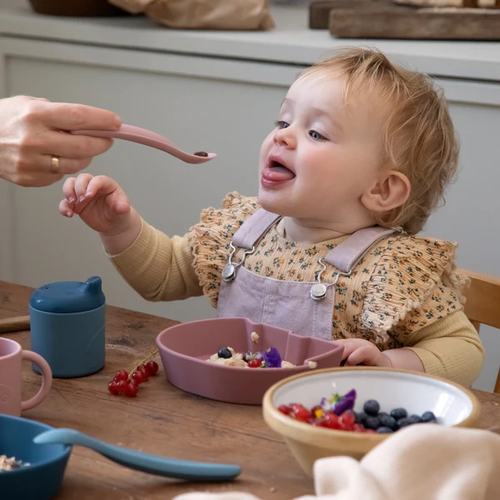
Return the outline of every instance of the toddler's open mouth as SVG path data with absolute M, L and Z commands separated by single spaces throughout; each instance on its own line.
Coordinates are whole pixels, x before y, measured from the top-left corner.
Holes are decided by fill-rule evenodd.
M 289 168 L 285 164 L 281 158 L 272 156 L 268 158 L 268 163 L 262 174 L 262 180 L 268 183 L 279 183 L 287 181 L 292 179 L 296 176 L 294 172 Z

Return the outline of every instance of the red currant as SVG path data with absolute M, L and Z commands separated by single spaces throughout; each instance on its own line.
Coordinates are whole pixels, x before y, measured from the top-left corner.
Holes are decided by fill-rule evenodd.
M 146 367 L 142 363 L 137 369 L 137 371 L 139 371 L 143 373 L 144 375 L 144 381 L 146 381 L 149 377 L 150 375 Z
M 126 382 L 123 380 L 119 380 L 121 381 L 115 381 L 115 385 L 120 394 L 121 393 L 125 392 Z
M 114 380 L 116 381 L 125 380 L 125 382 L 128 378 L 128 374 L 125 370 L 121 369 L 122 370 L 117 371 L 114 377 Z
M 258 359 L 251 359 L 248 363 L 248 367 L 253 368 L 257 368 L 261 366 L 262 364 L 262 360 Z
M 341 427 L 337 415 L 333 414 L 334 413 L 330 413 L 325 415 L 322 419 L 322 426 L 325 427 L 332 429 L 341 429 Z
M 356 424 L 355 422 L 353 431 L 357 433 L 361 433 L 365 432 L 365 429 L 363 425 L 361 424 Z
M 146 368 L 151 375 L 155 375 L 158 372 L 159 368 L 158 364 L 154 361 L 151 361 L 146 364 Z
M 296 419 L 304 422 L 311 418 L 312 416 L 311 412 L 304 407 L 303 405 L 295 403 L 291 403 L 290 406 Z
M 290 415 L 292 413 L 292 409 L 289 406 L 285 405 L 280 405 L 278 408 L 279 411 L 286 415 Z
M 125 391 L 125 395 L 128 397 L 134 397 L 137 395 L 138 389 L 139 388 L 137 384 L 131 380 L 132 381 L 127 382 L 126 384 Z
M 118 395 L 120 392 L 116 384 L 118 383 L 115 381 L 113 381 L 108 384 L 108 389 L 110 393 L 114 395 Z
M 135 371 L 134 371 L 131 378 L 133 380 L 139 384 L 140 384 L 146 381 L 146 377 L 143 371 L 139 370 Z
M 342 429 L 351 431 L 354 430 L 354 426 L 355 420 L 354 414 L 351 412 L 344 412 L 339 418 L 339 423 Z

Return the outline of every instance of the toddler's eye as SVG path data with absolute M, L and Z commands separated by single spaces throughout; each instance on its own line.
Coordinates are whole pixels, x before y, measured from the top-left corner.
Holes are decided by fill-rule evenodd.
M 276 122 L 276 126 L 280 129 L 283 129 L 289 127 L 289 124 L 286 122 L 281 120 Z
M 310 133 L 309 134 L 312 139 L 319 140 L 325 139 L 326 138 L 317 132 L 317 131 L 312 130 L 308 132 Z

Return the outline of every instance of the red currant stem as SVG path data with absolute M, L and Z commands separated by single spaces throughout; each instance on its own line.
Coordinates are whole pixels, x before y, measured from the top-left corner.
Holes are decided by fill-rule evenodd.
M 130 380 L 131 379 L 133 374 L 141 365 L 145 365 L 150 361 L 158 354 L 159 350 L 156 348 L 146 357 L 137 363 L 132 370 L 129 371 L 129 375 L 128 380 Z

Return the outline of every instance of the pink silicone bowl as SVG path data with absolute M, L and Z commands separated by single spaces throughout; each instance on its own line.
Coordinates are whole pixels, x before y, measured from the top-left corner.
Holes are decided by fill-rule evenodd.
M 256 324 L 245 318 L 222 318 L 204 320 L 179 324 L 162 331 L 156 340 L 167 378 L 174 386 L 191 393 L 212 399 L 233 403 L 260 405 L 264 394 L 269 387 L 283 378 L 310 370 L 309 361 L 315 362 L 318 368 L 339 367 L 342 357 L 343 347 L 336 343 L 321 339 L 298 336 L 290 331 L 266 324 Z M 209 357 L 223 347 L 233 347 L 236 352 L 261 351 L 273 347 L 277 348 L 283 359 L 297 366 L 289 368 L 246 368 L 232 367 L 206 362 Z M 256 343 L 250 338 L 253 331 L 259 335 L 259 339 Z

